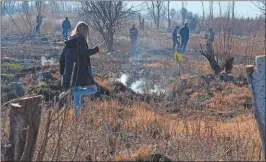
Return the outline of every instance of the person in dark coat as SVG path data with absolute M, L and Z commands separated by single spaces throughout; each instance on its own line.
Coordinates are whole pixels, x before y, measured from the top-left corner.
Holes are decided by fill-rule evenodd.
M 131 51 L 136 52 L 137 50 L 137 44 L 138 34 L 138 30 L 135 26 L 135 24 L 133 24 L 131 29 L 130 30 L 130 35 L 132 48 L 133 50 Z
M 181 28 L 179 34 L 180 32 L 181 40 L 181 45 L 180 49 L 182 53 L 184 53 L 186 49 L 187 44 L 189 39 L 189 30 L 187 26 L 187 22 L 186 24 L 185 22 L 184 27 Z
M 36 20 L 37 25 L 36 26 L 36 33 L 40 34 L 40 27 L 42 22 L 42 18 L 41 14 L 38 14 Z
M 179 26 L 176 26 L 174 30 L 173 31 L 172 35 L 173 45 L 173 52 L 175 50 L 176 44 L 177 46 L 177 52 L 179 52 L 180 44 L 179 40 L 178 39 L 180 36 L 177 35 L 177 33 L 180 28 Z
M 60 72 L 62 76 L 62 86 L 64 90 L 75 87 L 84 86 L 95 85 L 95 82 L 92 75 L 89 71 L 91 67 L 90 56 L 91 56 L 99 52 L 99 50 L 98 46 L 92 49 L 89 49 L 88 46 L 86 38 L 88 37 L 88 29 L 89 29 L 87 24 L 83 22 L 79 22 L 76 26 L 71 35 L 65 42 L 65 46 L 61 55 L 60 60 Z M 73 75 L 73 78 L 72 85 L 70 85 L 73 66 L 75 62 L 76 63 Z
M 62 24 L 63 36 L 66 40 L 68 36 L 68 32 L 70 31 L 71 27 L 71 25 L 68 19 L 68 17 L 66 17 Z

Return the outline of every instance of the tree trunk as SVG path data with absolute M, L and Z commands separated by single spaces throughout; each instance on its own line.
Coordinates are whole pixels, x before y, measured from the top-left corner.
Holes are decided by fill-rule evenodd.
M 139 28 L 142 30 L 144 30 L 144 18 L 141 18 L 141 15 L 139 13 Z
M 234 20 L 235 16 L 234 12 L 235 8 L 235 3 L 233 0 L 232 5 L 232 22 L 231 31 L 229 32 L 231 32 L 230 36 L 231 34 L 229 49 L 229 56 L 231 54 L 232 48 L 233 39 L 234 29 Z
M 141 16 L 139 12 L 139 26 L 141 26 Z
M 144 18 L 142 18 L 142 22 L 141 29 L 144 30 Z
M 206 30 L 205 23 L 205 18 L 204 5 L 203 1 L 201 1 L 202 5 L 203 13 L 203 26 L 204 32 Z
M 113 52 L 113 34 L 109 34 L 108 39 L 107 46 L 108 44 L 108 52 Z
M 160 25 L 160 10 L 158 6 L 157 7 L 157 29 L 159 29 Z
M 20 99 L 18 103 L 13 103 L 11 104 L 10 115 L 10 130 L 9 137 L 10 147 L 8 147 L 4 156 L 5 156 L 8 161 L 20 161 L 18 160 L 27 161 L 32 161 L 34 152 L 36 147 L 36 145 L 39 129 L 41 119 L 41 115 L 42 109 L 40 105 L 41 100 L 41 96 L 34 96 L 32 97 L 25 97 L 21 99 Z
M 170 33 L 171 29 L 171 25 L 170 12 L 170 8 L 169 4 L 170 6 L 170 1 L 168 1 L 168 8 L 167 13 L 168 11 L 167 15 L 168 13 L 168 30 Z

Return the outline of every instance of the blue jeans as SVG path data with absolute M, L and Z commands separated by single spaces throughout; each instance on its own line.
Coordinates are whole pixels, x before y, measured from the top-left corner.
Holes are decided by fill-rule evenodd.
M 185 52 L 188 41 L 188 39 L 184 38 L 186 39 L 182 38 L 184 39 L 181 39 L 181 44 L 180 49 L 183 54 Z
M 94 94 L 97 92 L 97 86 L 95 85 L 89 85 L 91 86 L 82 87 L 78 87 L 74 88 L 73 92 L 74 98 L 75 112 L 75 116 L 76 118 L 79 114 L 81 106 L 81 98 L 83 95 L 87 95 Z
M 63 30 L 62 34 L 63 32 L 63 36 L 66 40 L 68 36 L 68 30 Z

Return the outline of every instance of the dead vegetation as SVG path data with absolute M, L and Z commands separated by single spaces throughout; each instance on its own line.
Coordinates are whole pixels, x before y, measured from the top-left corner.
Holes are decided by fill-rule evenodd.
M 62 161 L 66 160 L 97 161 L 140 161 L 155 160 L 161 158 L 165 161 L 193 161 L 206 160 L 215 161 L 219 160 L 234 161 L 255 161 L 262 160 L 261 144 L 259 140 L 259 135 L 256 122 L 254 118 L 249 89 L 243 67 L 254 60 L 254 56 L 259 55 L 264 51 L 263 38 L 258 34 L 251 33 L 245 37 L 232 36 L 230 56 L 234 57 L 234 61 L 227 65 L 220 62 L 224 52 L 223 32 L 217 34 L 215 45 L 216 53 L 200 53 L 199 40 L 192 37 L 202 37 L 202 34 L 193 33 L 189 43 L 188 52 L 181 65 L 181 76 L 176 75 L 177 69 L 177 63 L 172 59 L 171 44 L 171 34 L 165 31 L 149 28 L 149 21 L 145 20 L 145 30 L 140 32 L 141 51 L 139 62 L 134 62 L 135 58 L 128 53 L 129 45 L 127 38 L 127 30 L 129 25 L 120 30 L 114 37 L 114 51 L 112 55 L 107 55 L 108 48 L 92 57 L 92 64 L 96 74 L 95 79 L 100 88 L 95 96 L 85 97 L 81 115 L 77 120 L 74 119 L 73 104 L 59 110 L 55 98 L 60 92 L 60 77 L 57 64 L 50 66 L 40 66 L 40 59 L 44 54 L 55 57 L 61 52 L 62 46 L 61 38 L 56 31 L 60 30 L 61 21 L 63 17 L 50 17 L 44 18 L 42 32 L 48 40 L 43 42 L 40 38 L 30 37 L 26 39 L 20 34 L 3 35 L 1 52 L 12 58 L 22 59 L 35 58 L 37 66 L 20 69 L 13 69 L 12 73 L 19 74 L 19 81 L 23 82 L 26 94 L 40 94 L 45 97 L 43 103 L 44 109 L 41 120 L 41 124 L 37 141 L 37 148 L 32 159 L 40 161 Z M 137 93 L 131 85 L 140 79 L 144 79 L 147 85 L 144 92 L 154 89 L 154 85 L 160 85 L 167 93 Z M 5 75 L 7 79 L 1 81 L 1 94 L 2 103 L 22 95 L 15 93 L 8 97 L 10 77 Z M 9 112 L 5 110 L 2 114 L 2 144 L 6 144 L 9 131 Z M 119 82 L 121 75 L 111 78 L 113 74 L 130 74 L 126 84 Z M 90 32 L 91 41 L 94 45 L 100 42 L 97 32 Z M 15 33 L 16 29 L 9 23 L 3 23 L 3 30 Z M 11 69 L 6 66 L 1 71 L 7 73 Z M 48 78 L 38 79 L 37 72 Z M 13 16 L 15 22 L 22 24 L 17 17 Z M 200 42 L 204 44 L 203 38 L 199 38 Z M 218 56 L 218 62 L 214 56 Z M 4 21 L 8 20 L 5 16 Z

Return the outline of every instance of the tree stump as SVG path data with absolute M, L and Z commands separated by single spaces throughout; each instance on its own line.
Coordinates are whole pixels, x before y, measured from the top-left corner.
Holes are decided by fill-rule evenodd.
M 262 143 L 262 146 L 264 154 L 264 160 L 266 161 L 265 143 L 266 133 L 265 117 L 266 115 L 266 97 L 265 92 L 266 94 L 265 87 L 266 78 L 265 76 L 266 72 L 265 68 L 266 68 L 265 64 L 266 60 L 266 56 L 257 56 L 256 59 L 256 65 L 255 70 L 253 65 L 250 65 L 246 66 L 246 71 L 248 79 L 250 89 L 252 93 L 252 102 L 254 106 L 255 110 L 255 115 L 259 130 Z
M 233 67 L 234 57 L 228 56 L 230 57 L 225 58 L 223 63 L 219 64 L 218 59 L 215 55 L 215 53 L 212 46 L 214 46 L 210 43 L 207 43 L 206 47 L 207 51 L 203 51 L 201 44 L 200 45 L 201 49 L 200 52 L 208 61 L 211 67 L 211 68 L 216 75 L 223 71 L 225 68 L 225 72 L 228 74 L 229 72 L 230 74 Z
M 32 161 L 33 155 L 36 147 L 36 143 L 38 135 L 41 118 L 41 116 L 42 108 L 40 104 L 41 102 L 42 96 L 38 95 L 40 96 L 35 96 L 25 97 L 21 99 L 18 100 L 18 103 L 11 103 L 10 116 L 10 123 L 9 142 L 9 146 L 6 151 L 5 156 L 7 161 Z

